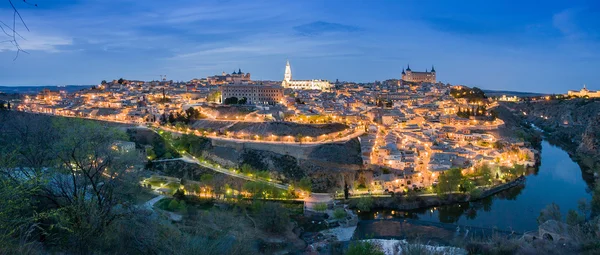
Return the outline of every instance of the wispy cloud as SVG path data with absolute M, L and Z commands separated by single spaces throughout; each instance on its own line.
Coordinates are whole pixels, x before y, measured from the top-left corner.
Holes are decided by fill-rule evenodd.
M 552 19 L 552 23 L 555 28 L 566 38 L 570 40 L 579 40 L 585 38 L 585 34 L 583 32 L 576 23 L 575 19 L 577 15 L 581 12 L 581 9 L 573 8 L 569 8 L 571 9 L 566 9 L 559 12 L 553 15 Z
M 20 48 L 25 51 L 40 51 L 51 52 L 55 53 L 60 51 L 61 46 L 67 46 L 72 44 L 72 40 L 73 39 L 50 35 L 42 35 L 34 33 L 26 33 L 22 32 L 24 38 L 16 37 Z M 10 42 L 4 42 L 0 44 L 0 51 L 17 51 L 17 47 Z
M 320 35 L 326 33 L 344 33 L 355 32 L 360 31 L 360 28 L 356 26 L 347 25 L 322 21 L 313 22 L 293 27 L 300 35 L 312 36 L 310 35 Z

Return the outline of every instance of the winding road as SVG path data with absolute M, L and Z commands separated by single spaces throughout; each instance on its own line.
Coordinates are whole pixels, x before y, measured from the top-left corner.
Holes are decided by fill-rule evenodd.
M 228 175 L 234 177 L 244 179 L 249 181 L 260 182 L 273 186 L 280 189 L 287 190 L 290 186 L 286 184 L 282 184 L 270 181 L 253 178 L 243 174 L 233 172 L 227 169 L 223 168 L 219 166 L 215 167 L 209 164 L 200 161 L 186 152 L 181 158 L 167 159 L 159 160 L 155 160 L 152 162 L 158 162 L 179 161 L 183 161 L 187 163 L 196 164 L 202 167 L 208 168 L 214 171 Z

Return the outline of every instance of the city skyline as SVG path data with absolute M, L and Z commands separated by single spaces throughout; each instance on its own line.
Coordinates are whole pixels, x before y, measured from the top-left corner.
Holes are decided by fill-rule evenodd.
M 600 63 L 600 36 L 598 12 L 599 4 L 592 1 L 570 2 L 521 3 L 516 7 L 510 3 L 485 3 L 474 1 L 455 3 L 438 1 L 418 5 L 412 2 L 334 2 L 307 1 L 300 3 L 287 3 L 268 1 L 250 3 L 237 1 L 211 2 L 176 1 L 168 4 L 152 1 L 138 4 L 127 1 L 40 1 L 37 8 L 19 3 L 17 6 L 30 30 L 20 27 L 20 32 L 25 39 L 20 41 L 21 48 L 29 52 L 12 61 L 16 53 L 10 44 L 1 44 L 0 85 L 95 84 L 103 80 L 123 78 L 158 81 L 160 74 L 167 74 L 169 79 L 186 80 L 242 69 L 251 73 L 256 80 L 282 80 L 286 59 L 294 63 L 294 78 L 355 81 L 360 82 L 400 78 L 402 70 L 408 63 L 414 71 L 424 71 L 434 65 L 439 81 L 489 89 L 557 93 L 581 88 L 582 84 L 597 90 L 599 74 L 594 70 Z M 11 15 L 10 5 L 4 4 L 0 16 L 6 22 Z

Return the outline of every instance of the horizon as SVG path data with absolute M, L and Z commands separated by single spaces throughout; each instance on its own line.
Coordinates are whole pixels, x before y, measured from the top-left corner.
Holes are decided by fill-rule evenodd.
M 519 3 L 517 10 L 511 2 L 492 3 L 473 1 L 454 3 L 439 1 L 424 3 L 383 1 L 379 2 L 345 2 L 342 6 L 336 2 L 305 1 L 301 3 L 284 3 L 272 1 L 250 2 L 237 1 L 196 3 L 192 1 L 174 1 L 167 4 L 157 1 L 149 1 L 139 4 L 119 0 L 103 1 L 86 1 L 73 0 L 60 2 L 38 1 L 36 7 L 21 3 L 15 3 L 29 30 L 17 22 L 17 29 L 24 39 L 19 41 L 21 48 L 30 54 L 20 54 L 15 61 L 16 48 L 9 43 L 4 43 L 0 53 L 2 68 L 0 84 L 18 84 L 9 86 L 53 86 L 40 84 L 98 84 L 102 80 L 119 79 L 156 80 L 165 73 L 168 80 L 192 80 L 240 69 L 251 74 L 254 80 L 283 80 L 286 59 L 290 61 L 294 78 L 350 81 L 362 83 L 400 78 L 400 73 L 409 63 L 414 71 L 424 71 L 434 65 L 440 82 L 492 90 L 525 91 L 540 93 L 565 93 L 569 90 L 579 90 L 585 83 L 591 90 L 600 90 L 600 85 L 594 83 L 600 76 L 594 69 L 600 62 L 600 19 L 598 15 L 600 4 L 592 1 L 565 2 L 559 1 Z M 4 23 L 12 18 L 10 4 L 0 6 Z

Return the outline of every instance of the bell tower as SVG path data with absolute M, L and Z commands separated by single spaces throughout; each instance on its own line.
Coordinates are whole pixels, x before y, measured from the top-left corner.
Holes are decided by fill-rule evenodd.
M 284 81 L 288 82 L 292 80 L 292 76 L 291 67 L 289 61 L 286 61 L 286 65 L 284 77 Z

